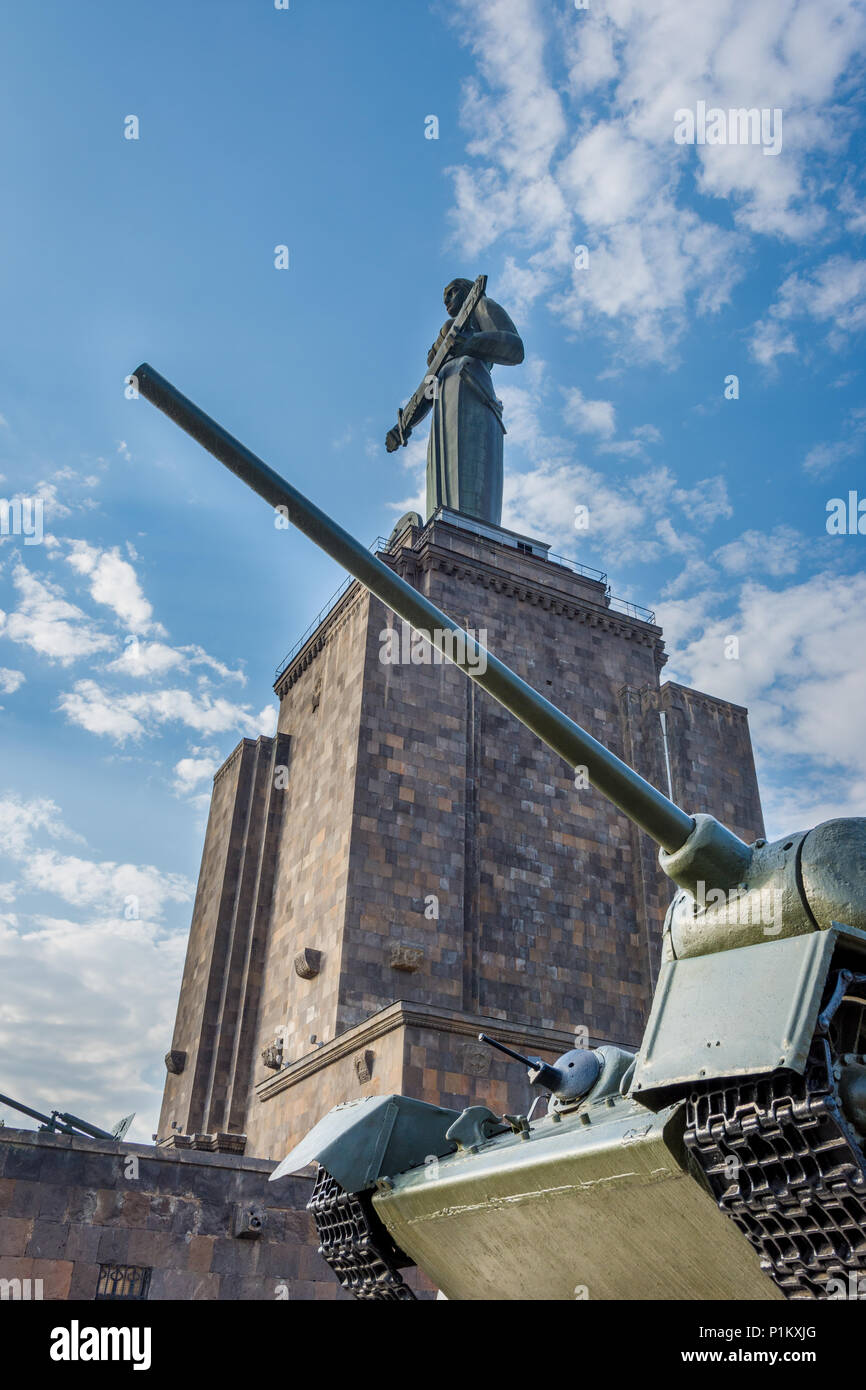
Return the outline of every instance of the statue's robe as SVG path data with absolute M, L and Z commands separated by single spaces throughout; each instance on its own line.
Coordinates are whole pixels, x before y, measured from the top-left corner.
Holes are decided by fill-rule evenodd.
M 515 365 L 523 361 L 524 345 L 509 315 L 497 302 L 482 296 L 463 332 L 473 335 L 467 346 L 470 354 L 448 360 L 438 372 L 438 387 L 433 404 L 427 455 L 427 517 L 441 506 L 498 526 L 501 522 L 503 483 L 503 435 L 502 406 L 493 389 L 491 370 L 494 364 Z

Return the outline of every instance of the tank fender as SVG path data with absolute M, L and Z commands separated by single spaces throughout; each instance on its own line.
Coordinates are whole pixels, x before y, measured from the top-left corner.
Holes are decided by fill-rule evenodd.
M 427 1157 L 441 1157 L 456 1151 L 456 1143 L 447 1139 L 446 1132 L 459 1117 L 459 1112 L 400 1095 L 365 1097 L 342 1103 L 327 1113 L 281 1162 L 270 1176 L 271 1182 L 296 1172 L 315 1161 L 327 1170 L 346 1192 L 357 1193 L 373 1187 L 380 1177 L 392 1175 L 423 1164 Z
M 664 962 L 631 1083 L 631 1098 L 650 1104 L 653 1093 L 688 1087 L 695 1082 L 768 1073 L 782 1067 L 803 1074 L 816 1028 L 821 999 L 838 947 L 858 958 L 866 951 L 866 934 L 835 921 L 827 930 L 712 954 Z

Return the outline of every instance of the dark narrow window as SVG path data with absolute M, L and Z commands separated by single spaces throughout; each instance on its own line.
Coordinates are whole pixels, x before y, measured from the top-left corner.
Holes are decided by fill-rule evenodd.
M 130 1300 L 141 1301 L 147 1299 L 150 1282 L 151 1268 L 114 1264 L 100 1265 L 99 1280 L 95 1296 L 96 1300 Z

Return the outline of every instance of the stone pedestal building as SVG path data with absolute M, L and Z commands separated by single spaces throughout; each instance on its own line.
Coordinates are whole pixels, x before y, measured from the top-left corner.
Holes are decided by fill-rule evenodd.
M 476 1041 L 482 1028 L 521 1050 L 554 1058 L 584 1029 L 591 1043 L 638 1045 L 650 1003 L 670 885 L 658 868 L 654 843 L 451 664 L 385 663 L 382 633 L 396 621 L 359 583 L 352 583 L 278 676 L 279 718 L 276 736 L 242 741 L 216 775 L 159 1128 L 160 1141 L 278 1159 L 335 1103 L 367 1093 L 402 1093 L 456 1108 L 482 1102 L 497 1111 L 526 1110 L 530 1092 L 522 1068 Z M 462 625 L 486 631 L 488 648 L 688 811 L 709 810 L 749 841 L 764 831 L 745 709 L 660 679 L 665 659 L 662 636 L 650 613 L 610 600 L 604 577 L 557 560 L 538 542 L 440 511 L 422 528 L 408 527 L 381 557 Z

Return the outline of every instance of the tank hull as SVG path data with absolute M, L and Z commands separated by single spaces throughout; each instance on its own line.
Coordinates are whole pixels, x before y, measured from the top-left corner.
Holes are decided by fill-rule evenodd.
M 393 1188 L 375 1194 L 372 1206 L 394 1242 L 451 1300 L 601 1300 L 782 1299 L 782 1294 L 761 1270 L 757 1255 L 690 1169 L 684 1141 L 685 1107 L 682 1102 L 653 1115 L 642 1106 L 617 1097 L 555 1121 L 549 1116 L 532 1125 L 528 1140 L 510 1134 L 499 1136 L 469 1155 L 461 1153 L 393 1179 Z

